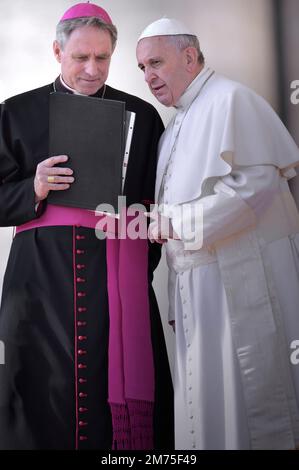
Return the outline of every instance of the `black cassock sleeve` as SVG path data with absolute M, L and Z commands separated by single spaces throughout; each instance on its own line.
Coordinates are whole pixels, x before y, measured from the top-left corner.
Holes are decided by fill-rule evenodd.
M 155 194 L 154 193 L 155 188 L 156 172 L 158 152 L 158 146 L 159 140 L 164 130 L 164 126 L 160 117 L 156 112 L 154 121 L 153 119 L 152 135 L 153 137 L 150 144 L 150 152 L 151 158 L 148 159 L 148 165 L 147 172 L 145 180 L 144 189 L 144 200 L 146 201 L 148 197 L 150 202 L 154 201 Z M 161 256 L 161 251 L 162 245 L 155 242 L 155 243 L 148 242 L 149 244 L 149 276 L 151 283 L 153 279 L 153 273 L 159 263 Z M 150 207 L 147 208 L 150 210 Z
M 35 211 L 34 178 L 34 173 L 32 176 L 22 177 L 21 160 L 22 156 L 20 140 L 14 137 L 14 131 L 5 102 L 1 107 L 0 146 L 0 226 L 10 226 L 19 225 L 29 221 L 39 216 Z

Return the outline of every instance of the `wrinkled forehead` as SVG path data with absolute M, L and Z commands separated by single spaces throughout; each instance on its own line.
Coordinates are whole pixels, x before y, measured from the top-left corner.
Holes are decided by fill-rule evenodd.
M 177 51 L 175 45 L 171 41 L 169 36 L 155 36 L 151 37 L 147 37 L 142 39 L 138 42 L 136 52 L 138 60 L 142 62 L 147 61 L 155 57 L 168 57 L 172 55 L 176 54 Z

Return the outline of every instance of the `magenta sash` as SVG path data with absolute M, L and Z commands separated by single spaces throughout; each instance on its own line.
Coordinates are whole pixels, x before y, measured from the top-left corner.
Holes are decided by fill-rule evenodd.
M 109 329 L 108 399 L 112 414 L 113 436 L 113 449 L 149 450 L 153 448 L 154 367 L 151 336 L 148 289 L 148 245 L 147 240 L 138 238 L 132 241 L 127 237 L 123 239 L 107 239 L 107 274 L 110 324 Z M 38 218 L 16 228 L 16 233 L 39 227 L 60 226 L 81 226 L 89 228 L 96 228 L 96 224 L 104 216 L 96 216 L 94 212 L 75 208 L 47 205 L 46 211 Z

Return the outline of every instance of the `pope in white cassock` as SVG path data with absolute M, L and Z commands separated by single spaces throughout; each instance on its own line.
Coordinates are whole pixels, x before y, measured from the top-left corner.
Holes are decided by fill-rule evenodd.
M 291 361 L 294 346 L 299 338 L 299 215 L 288 185 L 288 180 L 296 175 L 295 167 L 299 165 L 299 150 L 279 118 L 265 101 L 248 88 L 218 75 L 205 65 L 196 36 L 178 21 L 164 18 L 149 25 L 140 36 L 137 47 L 137 60 L 151 91 L 162 104 L 175 107 L 177 112 L 161 138 L 156 186 L 156 200 L 159 204 L 159 212 L 150 226 L 152 239 L 161 242 L 167 240 L 166 249 L 169 272 L 170 321 L 175 320 L 176 338 L 175 402 L 176 449 L 292 449 L 299 445 L 299 366 Z M 166 230 L 166 222 L 170 221 L 171 230 Z

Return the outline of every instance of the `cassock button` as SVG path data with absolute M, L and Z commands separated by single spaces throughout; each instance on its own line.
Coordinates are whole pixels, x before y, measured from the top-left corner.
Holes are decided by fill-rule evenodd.
M 78 327 L 82 327 L 87 325 L 87 322 L 85 321 L 78 321 L 77 324 Z
M 86 383 L 87 381 L 87 379 L 82 378 L 78 378 L 80 379 L 78 380 L 80 384 Z
M 79 407 L 79 412 L 82 413 L 89 411 L 88 410 L 88 408 L 84 407 Z
M 84 441 L 88 440 L 87 436 L 80 436 L 79 439 L 80 441 Z
M 78 366 L 79 369 L 86 369 L 87 367 L 87 365 L 80 363 Z
M 81 341 L 88 339 L 87 338 L 87 336 L 84 336 L 80 335 L 79 337 L 78 335 L 78 340 Z
M 79 351 L 78 349 L 78 355 L 83 355 L 87 354 L 87 351 L 85 350 L 80 349 Z
M 79 394 L 79 398 L 85 398 L 89 395 L 83 392 L 80 392 Z
M 76 266 L 78 270 L 84 269 L 86 266 L 83 264 L 77 264 Z

